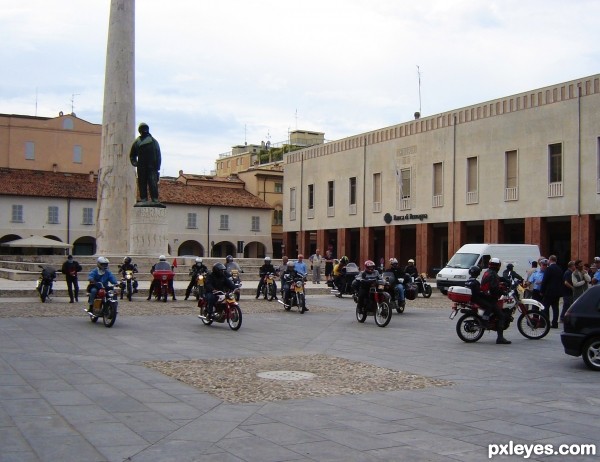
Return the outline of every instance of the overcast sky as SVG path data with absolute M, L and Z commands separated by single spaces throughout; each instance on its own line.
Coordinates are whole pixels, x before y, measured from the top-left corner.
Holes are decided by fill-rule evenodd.
M 600 0 L 308 0 L 291 2 L 287 0 L 137 0 L 136 5 L 136 123 L 147 122 L 162 148 L 164 175 L 176 176 L 180 169 L 188 173 L 210 173 L 219 154 L 228 152 L 233 145 L 271 140 L 272 144 L 286 140 L 291 129 L 322 131 L 330 141 L 411 120 L 415 111 L 430 115 L 600 72 Z M 110 0 L 0 0 L 0 61 L 3 69 L 0 87 L 0 113 L 53 117 L 73 110 L 78 117 L 93 123 L 101 123 Z

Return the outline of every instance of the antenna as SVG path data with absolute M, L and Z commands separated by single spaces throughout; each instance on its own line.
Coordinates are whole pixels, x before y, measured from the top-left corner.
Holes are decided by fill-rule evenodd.
M 298 111 L 296 108 L 295 113 L 296 129 L 297 131 L 298 129 Z
M 71 107 L 72 109 L 71 114 L 74 115 L 74 106 L 75 96 L 79 96 L 81 94 L 77 94 L 73 93 L 72 96 L 71 103 Z
M 35 101 L 35 116 L 37 117 L 38 100 L 38 89 L 36 86 Z
M 244 128 L 244 137 L 245 145 L 247 145 L 247 126 L 245 123 Z
M 419 113 L 420 115 L 422 111 L 421 108 L 421 75 L 419 65 L 417 65 L 418 82 L 419 100 Z

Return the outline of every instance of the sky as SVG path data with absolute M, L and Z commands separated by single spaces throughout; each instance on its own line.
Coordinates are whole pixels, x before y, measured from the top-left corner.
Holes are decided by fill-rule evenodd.
M 494 99 L 595 74 L 600 72 L 600 0 L 308 0 L 292 2 L 288 0 L 137 0 L 136 9 L 136 124 L 145 121 L 160 144 L 163 158 L 162 175 L 177 176 L 179 171 L 210 175 L 220 154 L 229 152 L 234 145 L 284 142 L 293 129 L 323 132 L 328 142 L 412 120 L 417 110 L 424 117 Z M 92 123 L 101 124 L 110 0 L 0 0 L 0 60 L 3 70 L 0 86 L 0 113 L 56 117 L 61 110 Z

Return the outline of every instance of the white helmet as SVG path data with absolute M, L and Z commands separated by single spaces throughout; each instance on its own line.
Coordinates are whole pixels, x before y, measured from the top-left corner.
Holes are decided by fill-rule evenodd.
M 201 264 L 203 261 L 203 259 L 199 257 L 198 256 L 195 260 L 195 262 Z
M 392 257 L 389 261 L 391 265 L 398 264 L 398 260 L 396 258 Z
M 265 262 L 268 263 L 272 260 L 271 259 L 269 256 L 266 256 L 264 259 Z
M 109 264 L 109 260 L 105 257 L 102 257 L 102 256 L 97 259 L 97 265 L 102 275 L 106 268 L 107 270 Z
M 414 264 L 415 262 L 415 260 L 413 259 L 409 259 L 408 262 L 408 264 Z
M 159 257 L 159 261 L 166 261 L 166 257 L 164 255 L 160 255 Z

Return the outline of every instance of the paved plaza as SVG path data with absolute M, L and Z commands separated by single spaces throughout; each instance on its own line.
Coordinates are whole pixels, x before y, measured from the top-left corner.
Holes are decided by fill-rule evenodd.
M 600 442 L 600 375 L 586 369 L 580 359 L 564 355 L 557 329 L 540 342 L 522 338 L 513 323 L 506 335 L 513 345 L 495 345 L 495 333 L 488 333 L 476 344 L 464 344 L 455 333 L 456 321 L 449 320 L 450 302 L 436 291 L 431 299 L 410 302 L 404 314 L 395 314 L 387 328 L 378 328 L 371 317 L 362 325 L 355 320 L 353 301 L 322 294 L 308 296 L 309 313 L 287 312 L 279 304 L 242 296 L 243 325 L 236 333 L 223 323 L 205 327 L 195 315 L 193 301 L 165 302 L 123 301 L 114 328 L 91 323 L 82 311 L 83 303 L 70 305 L 58 297 L 43 306 L 36 298 L 0 298 L 0 349 L 0 461 L 161 461 L 272 462 L 295 461 L 488 461 L 488 444 L 586 444 Z M 531 456 L 528 460 L 598 460 L 598 456 Z M 523 456 L 497 455 L 493 460 L 523 460 Z M 47 314 L 54 307 L 61 316 Z M 45 316 L 30 316 L 44 310 Z

